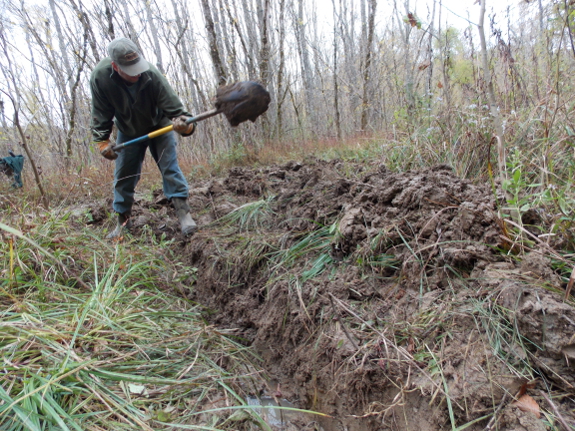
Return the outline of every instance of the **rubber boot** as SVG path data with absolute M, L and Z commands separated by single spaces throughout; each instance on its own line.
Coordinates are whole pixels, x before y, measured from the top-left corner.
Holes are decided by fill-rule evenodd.
M 107 239 L 116 239 L 130 232 L 131 226 L 132 228 L 131 212 L 129 211 L 118 215 L 118 219 L 116 228 L 106 236 Z
M 190 214 L 190 208 L 185 198 L 173 198 L 172 202 L 176 211 L 176 214 L 179 220 L 181 228 L 182 234 L 185 236 L 189 236 L 194 234 L 198 229 L 197 225 L 193 219 Z

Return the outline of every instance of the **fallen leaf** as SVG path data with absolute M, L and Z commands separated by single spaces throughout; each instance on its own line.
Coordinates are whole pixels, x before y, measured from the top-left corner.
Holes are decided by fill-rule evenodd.
M 408 341 L 408 347 L 407 349 L 410 354 L 414 354 L 413 353 L 415 350 L 415 343 L 413 337 L 410 337 Z
M 146 395 L 146 391 L 147 393 L 146 386 L 129 383 L 128 385 L 130 393 L 141 395 Z
M 534 414 L 538 418 L 540 418 L 540 409 L 538 403 L 530 396 L 526 394 L 520 397 L 517 401 L 512 404 L 516 406 L 522 411 L 525 412 L 530 412 Z
M 527 389 L 531 389 L 535 388 L 537 383 L 537 379 L 536 379 L 529 381 L 525 381 L 521 386 L 518 393 L 516 394 L 515 398 L 520 399 L 527 391 Z

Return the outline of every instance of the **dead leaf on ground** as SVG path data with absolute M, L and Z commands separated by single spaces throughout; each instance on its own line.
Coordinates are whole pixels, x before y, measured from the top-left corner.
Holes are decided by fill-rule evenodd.
M 540 418 L 540 409 L 538 403 L 530 396 L 526 394 L 520 397 L 517 401 L 512 404 L 516 406 L 522 411 L 525 412 L 530 412 L 534 414 L 538 418 Z
M 537 379 L 534 379 L 529 381 L 525 381 L 521 386 L 518 393 L 516 394 L 515 398 L 520 399 L 527 391 L 527 389 L 533 389 L 535 388 L 537 383 Z

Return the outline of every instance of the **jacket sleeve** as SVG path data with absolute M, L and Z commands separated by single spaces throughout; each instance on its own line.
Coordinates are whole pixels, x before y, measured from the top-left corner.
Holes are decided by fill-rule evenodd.
M 184 107 L 180 99 L 177 95 L 164 76 L 160 72 L 156 76 L 157 81 L 156 85 L 158 108 L 162 110 L 164 114 L 167 118 L 172 119 L 181 116 L 181 115 L 192 116 Z
M 97 142 L 108 140 L 111 133 L 113 125 L 113 119 L 115 114 L 115 110 L 100 87 L 97 78 L 92 77 L 90 81 L 90 87 L 92 96 L 91 107 L 91 127 L 93 140 Z

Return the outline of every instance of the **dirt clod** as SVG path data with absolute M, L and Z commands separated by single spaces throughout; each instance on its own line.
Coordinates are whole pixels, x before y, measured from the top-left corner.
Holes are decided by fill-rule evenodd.
M 232 126 L 236 126 L 243 122 L 249 120 L 253 122 L 262 114 L 267 110 L 271 99 L 268 91 L 259 83 L 252 81 L 243 81 L 218 88 L 216 95 L 216 99 L 215 106 L 218 110 L 222 111 Z

